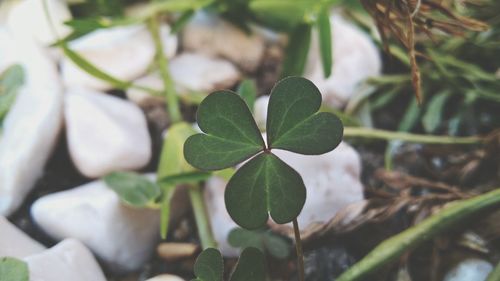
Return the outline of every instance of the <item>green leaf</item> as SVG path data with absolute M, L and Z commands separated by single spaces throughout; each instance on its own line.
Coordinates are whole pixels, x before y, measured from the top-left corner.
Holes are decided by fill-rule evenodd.
M 271 216 L 276 223 L 283 224 L 291 221 L 298 216 L 305 202 L 306 194 L 306 190 L 302 178 L 295 170 L 271 153 L 261 153 L 242 166 L 230 180 L 227 185 L 225 192 L 225 202 L 228 213 L 237 224 L 246 229 L 257 229 L 266 225 L 270 213 Z
M 184 146 L 184 155 L 188 163 L 201 170 L 217 170 L 230 167 L 250 157 L 265 148 L 264 141 L 249 109 L 243 100 L 235 93 L 228 91 L 220 91 L 211 94 L 201 103 L 197 113 L 197 119 L 199 127 L 205 134 L 197 134 L 188 138 Z
M 267 252 L 272 256 L 279 259 L 283 259 L 289 256 L 290 252 L 290 246 L 288 242 L 282 237 L 268 230 L 248 230 L 241 228 L 235 228 L 228 234 L 228 241 L 230 245 L 234 247 L 241 248 L 253 247 L 257 248 L 263 252 Z
M 160 227 L 161 237 L 165 239 L 168 232 L 168 228 L 170 212 L 170 201 L 176 189 L 175 190 L 176 185 L 183 183 L 190 183 L 194 181 L 193 177 L 199 178 L 202 175 L 197 175 L 194 168 L 185 161 L 183 151 L 184 144 L 188 137 L 196 133 L 191 124 L 180 122 L 171 126 L 168 130 L 164 140 L 157 172 L 157 184 L 161 187 L 162 194 L 160 210 L 161 210 Z
M 318 155 L 331 151 L 339 144 L 342 139 L 343 133 L 343 125 L 339 118 L 332 114 L 327 112 L 316 112 L 320 109 L 321 103 L 321 94 L 315 85 L 310 81 L 304 78 L 296 77 L 289 77 L 282 80 L 276 85 L 272 91 L 268 107 L 267 128 L 267 134 L 268 146 L 271 148 L 283 149 L 307 155 Z
M 243 250 L 235 269 L 231 276 L 230 281 L 266 281 L 266 269 L 265 260 L 264 256 L 261 251 L 256 248 L 251 247 Z
M 249 8 L 257 20 L 258 21 L 268 27 L 283 31 L 292 29 L 298 25 L 305 22 L 307 13 L 311 8 L 314 1 L 306 0 L 252 0 L 249 4 Z
M 0 258 L 0 280 L 5 281 L 29 281 L 29 272 L 27 264 L 24 262 L 15 258 L 9 257 Z
M 113 87 L 124 90 L 132 86 L 132 82 L 123 81 L 108 74 L 98 68 L 74 51 L 69 48 L 66 42 L 63 42 L 59 44 L 63 50 L 64 54 L 76 65 L 83 70 L 94 77 L 110 83 Z
M 297 75 L 299 76 L 303 74 L 307 60 L 307 58 L 309 51 L 311 39 L 311 26 L 307 24 L 301 24 L 294 29 L 289 35 L 289 41 L 285 53 L 285 58 L 283 64 L 282 77 Z
M 435 131 L 442 121 L 442 114 L 444 106 L 450 95 L 448 91 L 445 91 L 433 96 L 429 102 L 427 109 L 425 113 L 422 118 L 423 126 L 426 132 L 430 133 Z
M 255 80 L 247 79 L 240 83 L 237 92 L 245 102 L 251 111 L 253 111 L 254 106 L 257 95 L 257 87 L 254 81 Z
M 150 181 L 147 177 L 130 172 L 114 172 L 104 177 L 104 180 L 108 187 L 109 187 L 116 192 L 122 201 L 128 205 L 139 208 L 142 207 L 150 206 L 155 203 L 156 199 L 160 196 L 161 192 L 160 188 L 154 183 Z
M 158 180 L 159 182 L 163 181 L 170 176 L 175 176 L 196 171 L 184 158 L 183 150 L 185 143 L 188 138 L 196 133 L 192 125 L 185 122 L 180 122 L 171 126 L 168 130 L 166 136 L 165 136 L 161 153 L 159 167 L 157 171 Z
M 194 10 L 190 10 L 183 12 L 180 16 L 172 25 L 171 30 L 171 34 L 175 34 L 179 33 L 182 28 L 184 28 L 187 23 L 192 19 L 195 14 Z
M 325 9 L 320 12 L 317 20 L 317 24 L 319 36 L 320 50 L 320 55 L 321 55 L 324 77 L 327 78 L 331 75 L 333 58 L 332 51 L 332 44 L 331 29 L 329 13 L 329 9 Z
M 194 273 L 197 278 L 192 280 L 201 281 L 222 281 L 223 279 L 224 266 L 223 259 L 221 253 L 217 249 L 211 248 L 207 248 L 200 254 L 196 260 L 194 267 Z
M 167 185 L 171 185 L 190 184 L 199 183 L 200 181 L 204 181 L 208 179 L 212 176 L 212 172 L 207 172 L 195 171 L 193 172 L 189 172 L 165 177 L 165 178 L 160 179 L 159 183 L 163 185 L 163 184 Z
M 24 69 L 19 65 L 13 65 L 6 69 L 0 76 L 0 123 L 7 113 L 14 102 L 21 87 L 24 83 Z

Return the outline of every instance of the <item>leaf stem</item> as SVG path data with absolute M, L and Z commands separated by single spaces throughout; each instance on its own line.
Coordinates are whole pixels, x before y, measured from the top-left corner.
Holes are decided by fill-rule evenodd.
M 196 185 L 190 185 L 188 190 L 197 227 L 200 239 L 203 249 L 210 248 L 217 248 L 217 244 L 212 234 L 203 198 L 202 193 L 200 186 Z
M 353 266 L 339 277 L 336 281 L 351 281 L 362 280 L 372 273 L 376 271 L 381 267 L 395 260 L 400 256 L 409 250 L 427 241 L 449 229 L 465 219 L 468 219 L 488 209 L 500 207 L 500 188 L 497 188 L 492 191 L 472 198 L 453 202 L 434 215 L 424 220 L 418 224 L 382 242 L 360 261 Z
M 164 86 L 164 90 L 167 103 L 167 107 L 169 115 L 173 124 L 182 121 L 182 117 L 180 112 L 179 103 L 173 80 L 170 75 L 168 67 L 168 61 L 164 53 L 164 48 L 160 33 L 159 20 L 159 16 L 152 16 L 149 21 L 149 28 L 155 45 L 156 53 L 156 58 L 158 63 L 160 74 L 162 78 Z
M 356 127 L 344 127 L 344 137 L 349 138 L 363 138 L 372 139 L 395 140 L 399 140 L 407 142 L 419 143 L 436 144 L 462 144 L 466 145 L 479 144 L 485 141 L 483 138 L 475 136 L 469 137 L 462 137 L 440 136 L 426 135 L 414 134 L 403 132 L 396 132 L 377 129 L 366 128 Z
M 490 274 L 489 273 L 487 280 L 485 281 L 496 281 L 500 280 L 500 264 L 499 262 Z
M 301 241 L 299 226 L 296 217 L 293 221 L 293 225 L 295 238 L 297 261 L 299 277 L 299 281 L 304 281 L 305 279 L 304 266 L 304 261 L 302 245 L 302 239 Z

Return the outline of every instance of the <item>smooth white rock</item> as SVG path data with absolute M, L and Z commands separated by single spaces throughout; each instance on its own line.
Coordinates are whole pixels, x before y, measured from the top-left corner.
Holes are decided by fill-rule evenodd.
M 168 274 L 161 274 L 163 275 L 156 276 L 152 278 L 145 280 L 148 281 L 183 281 L 185 280 L 177 276 Z
M 206 55 L 194 53 L 182 53 L 171 60 L 169 66 L 170 70 L 170 74 L 175 84 L 177 92 L 181 95 L 187 95 L 191 92 L 209 93 L 218 89 L 226 89 L 232 87 L 241 78 L 241 74 L 235 66 L 229 62 L 223 59 L 213 58 Z M 165 99 L 160 97 L 154 96 L 137 89 L 131 88 L 126 91 L 128 99 L 140 105 L 160 102 Z M 163 90 L 163 81 L 158 73 L 154 73 L 138 79 L 134 82 L 139 85 L 149 87 L 159 91 Z
M 332 219 L 339 210 L 352 203 L 358 202 L 364 200 L 363 190 L 363 186 L 360 180 L 361 170 L 361 164 L 360 157 L 356 150 L 343 141 L 335 150 L 321 155 L 303 155 L 281 150 L 273 150 L 273 153 L 297 171 L 302 177 L 307 190 L 307 200 L 298 218 L 299 225 L 304 230 L 313 223 L 325 223 Z
M 84 36 L 75 40 L 70 43 L 70 48 L 103 71 L 115 77 L 125 81 L 129 81 L 138 78 L 145 73 L 150 64 L 153 62 L 155 54 L 155 46 L 151 35 L 146 27 L 142 25 L 136 25 L 98 30 Z M 108 90 L 112 88 L 112 85 L 87 73 L 71 62 L 68 58 L 64 58 L 61 67 L 64 81 L 67 86 L 84 86 L 100 90 Z M 165 55 L 170 58 L 175 55 L 177 48 L 177 37 L 170 34 L 170 28 L 166 25 L 162 25 L 160 31 L 163 42 Z
M 17 228 L 14 224 L 10 223 L 4 216 L 0 216 L 0 257 L 14 257 L 19 259 L 35 254 L 39 253 L 45 250 L 45 247 L 30 237 L 21 230 Z
M 170 71 L 172 78 L 179 87 L 182 94 L 191 91 L 196 91 L 209 93 L 217 89 L 224 89 L 229 88 L 235 84 L 240 78 L 240 73 L 233 64 L 223 59 L 212 58 L 206 55 L 194 53 L 184 53 L 172 59 L 170 63 Z
M 145 166 L 151 158 L 151 141 L 145 116 L 138 106 L 128 101 L 97 91 L 81 88 L 72 88 L 67 90 L 64 108 L 69 152 L 75 165 L 81 173 L 88 177 L 94 178 L 103 176 L 113 171 L 122 170 L 134 170 Z
M 71 14 L 66 2 L 62 0 L 21 0 L 18 4 L 13 6 L 8 15 L 7 24 L 10 30 L 18 36 L 22 36 L 28 39 L 31 39 L 44 46 L 47 46 L 57 41 L 58 37 L 63 38 L 71 33 L 71 28 L 63 23 L 72 19 Z M 51 18 L 51 22 L 49 21 L 45 12 L 44 3 L 45 1 Z M 52 28 L 52 23 L 55 29 L 54 31 Z
M 320 54 L 317 32 L 315 32 L 308 57 L 304 76 L 314 82 L 321 92 L 323 96 L 323 103 L 336 108 L 343 107 L 347 102 L 356 92 L 356 87 L 367 78 L 380 75 L 381 71 L 381 59 L 377 48 L 368 35 L 358 28 L 344 19 L 340 14 L 334 12 L 330 17 L 332 34 L 332 46 L 333 58 L 332 73 L 330 77 L 325 80 L 324 76 Z
M 7 68 L 19 62 L 18 53 L 17 55 L 16 45 L 12 36 L 9 30 L 5 26 L 0 25 L 0 74 L 4 72 Z
M 214 238 L 217 242 L 218 248 L 224 257 L 239 257 L 240 250 L 231 246 L 227 240 L 230 231 L 238 226 L 231 218 L 227 212 L 224 199 L 224 192 L 227 182 L 219 177 L 212 177 L 205 182 L 204 198 L 209 216 L 210 224 Z
M 446 274 L 443 281 L 482 281 L 486 280 L 489 274 L 493 269 L 493 265 L 484 260 L 472 258 L 465 260 L 461 262 Z
M 17 47 L 21 59 L 20 63 L 25 69 L 25 82 L 4 121 L 2 136 L 0 140 L 0 215 L 8 216 L 20 206 L 24 198 L 33 187 L 37 179 L 42 175 L 44 166 L 50 155 L 52 150 L 56 143 L 58 134 L 62 124 L 62 86 L 55 66 L 43 50 L 32 44 L 24 44 Z
M 255 101 L 253 111 L 254 118 L 258 126 L 261 130 L 261 131 L 265 131 L 266 126 L 267 114 L 267 110 L 269 102 L 269 95 L 259 96 Z
M 75 238 L 81 241 L 107 264 L 117 271 L 133 271 L 139 269 L 149 259 L 150 255 L 154 253 L 156 244 L 159 240 L 159 211 L 148 209 L 136 209 L 123 205 L 117 195 L 101 181 L 95 181 L 70 190 L 54 193 L 40 198 L 32 205 L 31 212 L 34 221 L 49 235 L 58 241 L 67 238 Z
M 212 56 L 220 56 L 228 59 L 246 71 L 254 72 L 260 63 L 265 51 L 265 39 L 261 36 L 254 34 L 249 35 L 234 25 L 226 21 L 203 12 L 198 12 L 192 20 L 184 27 L 182 35 L 182 44 L 185 49 L 206 54 Z
M 163 96 L 157 96 L 147 93 L 142 90 L 134 88 L 130 88 L 126 90 L 126 95 L 127 99 L 136 104 L 142 106 L 150 104 L 154 104 L 163 103 L 165 99 Z M 135 84 L 157 90 L 158 91 L 162 91 L 164 87 L 163 85 L 163 81 L 159 74 L 155 72 L 147 75 L 138 79 L 134 81 Z
M 105 276 L 91 252 L 80 242 L 74 239 L 67 239 L 49 249 L 38 254 L 27 257 L 23 260 L 28 264 L 29 272 L 29 281 L 106 281 Z

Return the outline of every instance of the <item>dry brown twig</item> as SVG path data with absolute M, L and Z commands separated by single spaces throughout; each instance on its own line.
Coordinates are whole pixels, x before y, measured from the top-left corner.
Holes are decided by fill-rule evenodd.
M 421 79 L 416 57 L 418 52 L 415 49 L 415 39 L 416 35 L 422 33 L 432 39 L 432 35 L 436 32 L 442 32 L 454 36 L 462 36 L 466 30 L 477 31 L 485 31 L 488 27 L 485 23 L 466 17 L 457 14 L 452 10 L 456 0 L 361 0 L 364 7 L 372 16 L 380 33 L 386 52 L 390 51 L 389 50 L 387 39 L 389 33 L 395 38 L 408 50 L 408 54 L 412 71 L 412 81 L 417 101 L 421 104 L 422 98 Z

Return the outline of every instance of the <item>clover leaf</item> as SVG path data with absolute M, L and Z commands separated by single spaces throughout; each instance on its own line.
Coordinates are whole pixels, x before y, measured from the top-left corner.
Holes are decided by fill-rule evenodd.
M 272 90 L 268 107 L 267 130 L 267 147 L 260 133 L 250 111 L 241 97 L 230 91 L 215 92 L 206 97 L 200 105 L 197 114 L 197 121 L 203 133 L 197 134 L 188 138 L 184 146 L 184 155 L 188 163 L 201 170 L 217 170 L 233 166 L 250 158 L 229 180 L 225 193 L 225 203 L 229 214 L 237 224 L 247 229 L 258 229 L 265 225 L 270 215 L 275 222 L 282 224 L 290 222 L 300 214 L 306 199 L 306 190 L 301 176 L 292 168 L 272 153 L 271 149 L 282 149 L 308 155 L 316 155 L 325 153 L 334 149 L 342 140 L 343 128 L 341 121 L 334 114 L 318 111 L 321 104 L 321 94 L 311 81 L 298 77 L 289 77 L 280 81 Z
M 250 247 L 243 250 L 235 269 L 231 275 L 229 281 L 264 281 L 266 278 L 265 274 L 266 270 L 264 254 L 256 248 Z M 191 281 L 222 281 L 224 273 L 224 262 L 221 254 L 217 249 L 209 248 L 203 251 L 198 257 L 195 263 L 194 270 L 195 275 L 197 278 Z
M 199 128 L 207 134 L 197 134 L 187 139 L 184 148 L 185 159 L 192 165 L 202 170 L 217 170 L 227 168 L 239 163 L 254 155 L 265 148 L 265 143 L 246 103 L 235 93 L 228 91 L 219 91 L 211 94 L 203 100 L 197 112 L 197 119 Z
M 241 228 L 233 228 L 229 234 L 227 239 L 230 245 L 234 247 L 241 248 L 254 247 L 278 259 L 283 259 L 287 258 L 290 254 L 290 244 L 286 238 L 274 233 L 267 229 L 252 230 L 248 230 Z
M 194 273 L 197 278 L 192 281 L 222 281 L 223 277 L 224 267 L 223 259 L 221 253 L 217 249 L 211 248 L 207 248 L 200 254 L 196 260 L 194 267 Z
M 283 149 L 302 154 L 311 155 L 319 155 L 330 151 L 337 147 L 342 138 L 343 132 L 343 127 L 341 121 L 335 115 L 325 112 L 317 113 L 320 108 L 322 99 L 321 94 L 315 85 L 307 79 L 295 77 L 290 77 L 282 80 L 273 88 L 269 101 L 266 127 L 268 146 L 271 148 Z
M 296 171 L 285 163 L 272 153 L 261 153 L 239 169 L 229 181 L 226 188 L 225 197 L 226 208 L 233 220 L 241 226 L 247 229 L 256 229 L 261 227 L 266 224 L 269 212 L 274 221 L 281 224 L 289 222 L 298 216 L 305 202 L 306 194 L 305 186 L 301 177 Z

